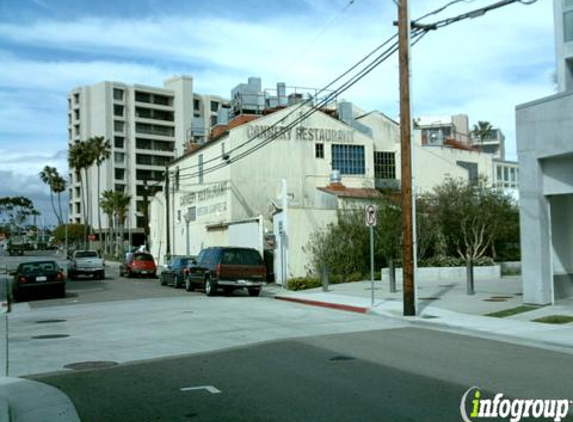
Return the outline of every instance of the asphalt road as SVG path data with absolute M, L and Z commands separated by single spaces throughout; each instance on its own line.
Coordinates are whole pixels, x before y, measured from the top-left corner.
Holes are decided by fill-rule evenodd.
M 571 383 L 571 356 L 567 355 L 435 331 L 410 328 L 332 335 L 273 342 L 212 353 L 123 365 L 107 369 L 38 376 L 33 378 L 60 388 L 71 397 L 83 422 L 121 421 L 125 422 L 172 421 L 393 421 L 461 421 L 459 408 L 462 395 L 472 386 L 480 387 L 484 396 L 492 397 L 496 393 L 503 393 L 505 397 L 538 398 L 573 398 L 573 387 Z M 491 421 L 509 419 L 486 418 Z

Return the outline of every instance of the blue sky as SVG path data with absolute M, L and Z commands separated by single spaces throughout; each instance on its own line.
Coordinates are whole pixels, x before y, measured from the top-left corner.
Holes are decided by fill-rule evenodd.
M 49 192 L 36 175 L 46 165 L 56 166 L 62 174 L 66 174 L 67 93 L 75 87 L 106 80 L 162 86 L 163 80 L 178 74 L 188 74 L 194 77 L 194 90 L 199 93 L 229 96 L 231 89 L 251 76 L 261 76 L 264 87 L 274 87 L 278 81 L 291 86 L 322 87 L 395 32 L 396 6 L 392 0 L 199 0 L 85 1 L 81 0 L 0 0 L 0 150 L 0 197 L 15 194 L 30 196 L 49 221 L 53 221 L 49 205 Z M 553 94 L 554 44 L 552 0 L 539 0 L 532 5 L 513 4 L 475 19 L 464 21 L 428 34 L 412 51 L 412 92 L 414 116 L 467 113 L 471 124 L 486 119 L 506 133 L 508 159 L 515 159 L 515 105 Z M 398 116 L 398 88 L 397 57 L 393 57 L 344 94 L 344 98 L 367 110 L 377 109 L 392 117 Z M 465 0 L 424 21 L 430 22 L 491 4 L 494 0 Z M 415 18 L 446 4 L 450 0 L 410 0 L 411 17 Z

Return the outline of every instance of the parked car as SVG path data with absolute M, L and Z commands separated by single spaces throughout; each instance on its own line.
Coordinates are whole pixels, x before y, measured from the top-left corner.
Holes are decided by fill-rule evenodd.
M 188 271 L 188 266 L 191 262 L 191 261 L 196 259 L 196 256 L 177 256 L 172 258 L 170 262 L 164 266 L 164 268 L 160 275 L 160 284 L 165 285 L 172 284 L 176 288 L 183 286 L 184 281 Z
M 124 263 L 120 265 L 120 269 L 119 272 L 121 277 L 125 276 L 129 277 L 136 276 L 148 276 L 154 278 L 157 276 L 157 270 L 154 258 L 149 252 L 135 252 L 128 254 Z
M 54 291 L 60 297 L 65 297 L 65 279 L 63 270 L 54 260 L 44 260 L 40 261 L 31 261 L 20 263 L 15 271 L 11 273 L 13 275 L 12 288 L 12 298 L 19 299 L 24 291 L 43 291 L 48 289 Z
M 247 289 L 250 296 L 258 296 L 266 282 L 266 269 L 265 264 L 259 252 L 251 248 L 229 247 L 213 247 L 201 250 L 196 260 L 191 262 L 185 282 L 185 290 L 190 291 L 199 286 L 203 288 L 207 296 L 214 296 L 220 287 L 229 293 L 236 289 Z

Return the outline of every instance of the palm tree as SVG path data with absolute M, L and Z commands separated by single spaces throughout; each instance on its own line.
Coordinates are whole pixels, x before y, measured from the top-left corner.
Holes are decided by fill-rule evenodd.
M 82 203 L 84 222 L 87 231 L 87 227 L 91 225 L 90 206 L 88 169 L 94 163 L 95 159 L 93 152 L 92 143 L 88 142 L 79 142 L 70 147 L 68 154 L 68 162 L 70 167 L 74 169 L 80 175 L 80 184 L 85 187 L 85 195 L 82 193 Z M 81 173 L 82 168 L 84 171 L 84 177 L 82 181 Z M 87 232 L 86 233 L 86 239 L 87 237 Z
M 106 139 L 103 136 L 90 138 L 88 141 L 91 144 L 92 150 L 97 168 L 97 197 L 100 198 L 100 167 L 103 162 L 111 156 L 111 145 L 110 141 Z M 102 236 L 101 229 L 101 213 L 100 207 L 97 208 L 98 216 L 98 234 L 101 245 Z
M 61 194 L 66 190 L 67 186 L 67 181 L 63 177 L 58 174 L 57 169 L 54 176 L 54 177 L 50 186 L 52 191 L 58 195 L 58 201 L 59 215 L 58 219 L 60 225 L 63 224 L 63 217 L 61 201 Z
M 478 123 L 474 124 L 472 132 L 475 137 L 479 138 L 481 144 L 483 144 L 484 140 L 491 135 L 491 131 L 493 130 L 493 127 L 490 122 L 484 121 L 478 121 Z
M 57 168 L 46 165 L 43 170 L 38 174 L 42 182 L 48 185 L 50 189 L 50 196 L 52 208 L 57 219 L 61 225 L 61 219 L 56 209 L 54 202 L 54 198 L 53 193 L 54 193 L 53 186 L 54 177 L 57 172 Z
M 100 206 L 111 220 L 115 214 L 117 221 L 117 227 L 119 231 L 119 236 L 116 236 L 119 240 L 116 246 L 116 254 L 119 255 L 120 251 L 123 252 L 124 226 L 126 216 L 131 200 L 131 196 L 127 195 L 122 192 L 108 191 L 102 192 L 102 198 L 100 201 Z
M 115 208 L 114 203 L 113 196 L 114 192 L 110 190 L 105 190 L 107 191 L 102 192 L 99 205 L 102 211 L 107 215 L 108 219 L 108 233 L 106 237 L 105 247 L 106 253 L 111 253 L 111 242 L 114 237 L 113 234 L 113 229 L 115 228 L 114 221 Z

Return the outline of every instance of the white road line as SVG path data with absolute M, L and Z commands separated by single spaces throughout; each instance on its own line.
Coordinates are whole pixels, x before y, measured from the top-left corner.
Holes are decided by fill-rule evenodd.
M 212 394 L 219 394 L 222 392 L 216 388 L 212 386 L 198 386 L 196 387 L 189 387 L 181 388 L 180 391 L 185 391 L 202 390 L 202 389 L 206 390 Z

